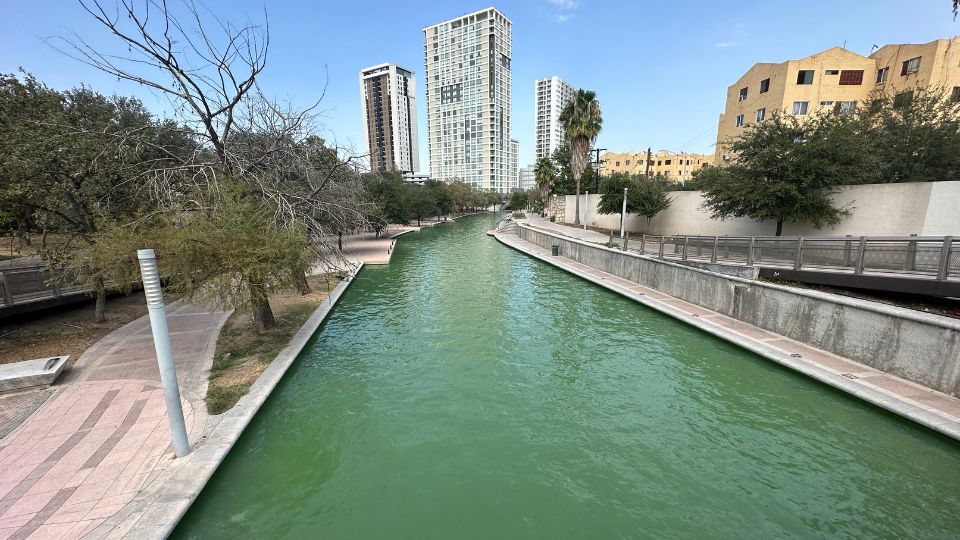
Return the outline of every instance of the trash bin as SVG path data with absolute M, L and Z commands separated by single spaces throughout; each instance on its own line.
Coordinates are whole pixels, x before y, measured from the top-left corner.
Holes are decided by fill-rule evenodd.
M 559 244 L 552 244 L 551 251 L 552 256 L 559 256 L 559 252 L 560 246 Z

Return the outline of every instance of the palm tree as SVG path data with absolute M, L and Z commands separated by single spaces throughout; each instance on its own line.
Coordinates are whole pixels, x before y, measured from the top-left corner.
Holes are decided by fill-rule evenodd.
M 571 171 L 576 184 L 575 226 L 580 224 L 579 198 L 580 192 L 580 179 L 587 165 L 587 161 L 590 149 L 601 130 L 602 120 L 600 105 L 596 98 L 595 92 L 587 90 L 579 89 L 571 101 L 565 106 L 560 115 L 559 119 L 564 128 L 571 156 Z
M 544 207 L 546 207 L 552 186 L 556 176 L 556 168 L 550 157 L 546 156 L 540 158 L 535 165 L 534 172 L 538 190 L 539 190 Z

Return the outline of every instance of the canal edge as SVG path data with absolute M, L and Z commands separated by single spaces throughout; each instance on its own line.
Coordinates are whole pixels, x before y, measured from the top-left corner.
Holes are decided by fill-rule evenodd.
M 361 261 L 333 290 L 309 318 L 235 406 L 223 414 L 218 424 L 206 438 L 196 444 L 189 455 L 174 460 L 139 496 L 128 504 L 128 508 L 140 506 L 130 513 L 125 512 L 127 518 L 136 516 L 135 520 L 117 522 L 103 537 L 128 537 L 144 539 L 160 539 L 167 538 L 199 495 L 251 421 L 330 313 L 364 266 Z
M 867 384 L 859 379 L 851 379 L 830 371 L 815 363 L 803 358 L 796 358 L 771 347 L 762 341 L 734 332 L 649 298 L 601 278 L 597 278 L 574 267 L 505 239 L 502 234 L 493 231 L 492 235 L 502 244 L 581 278 L 692 326 L 700 330 L 754 353 L 783 366 L 880 408 L 914 422 L 949 438 L 960 441 L 960 422 L 924 406 L 912 403 L 905 397 Z

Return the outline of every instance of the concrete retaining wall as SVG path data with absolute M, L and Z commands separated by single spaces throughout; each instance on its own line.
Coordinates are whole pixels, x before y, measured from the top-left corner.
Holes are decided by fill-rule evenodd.
M 551 234 L 522 225 L 517 229 L 521 238 L 544 248 L 559 243 L 562 256 L 756 326 L 833 353 L 960 398 L 960 322 L 949 318 L 820 292 L 795 289 L 723 275 L 691 267 L 623 252 Z
M 876 184 L 849 186 L 833 196 L 836 205 L 851 209 L 852 215 L 836 226 L 817 229 L 808 224 L 784 223 L 783 235 L 826 236 L 861 235 L 888 236 L 917 234 L 934 236 L 949 235 L 960 235 L 960 212 L 955 211 L 960 201 L 960 181 L 917 183 Z M 708 212 L 702 209 L 703 197 L 700 191 L 671 192 L 671 206 L 651 220 L 635 215 L 627 215 L 626 226 L 629 231 L 662 234 L 753 236 L 771 235 L 775 234 L 775 222 L 758 222 L 745 218 L 728 219 L 723 221 L 711 219 Z M 596 211 L 600 196 L 592 193 L 587 202 L 581 195 L 581 202 L 588 208 L 586 217 L 587 225 L 611 229 L 619 229 L 619 214 L 603 215 Z M 573 222 L 576 195 L 567 195 L 564 202 L 566 222 Z

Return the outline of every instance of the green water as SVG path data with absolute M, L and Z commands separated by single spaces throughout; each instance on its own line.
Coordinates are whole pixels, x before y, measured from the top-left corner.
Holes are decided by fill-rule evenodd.
M 960 446 L 506 247 L 483 234 L 495 222 L 491 216 L 480 216 L 402 237 L 389 267 L 365 269 L 267 402 L 179 526 L 176 538 L 603 538 L 626 537 L 719 538 L 946 538 L 960 534 Z

